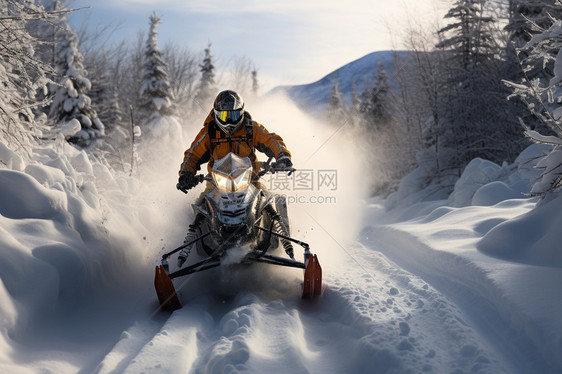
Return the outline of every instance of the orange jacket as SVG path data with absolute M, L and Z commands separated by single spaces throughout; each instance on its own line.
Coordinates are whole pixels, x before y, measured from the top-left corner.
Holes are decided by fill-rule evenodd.
M 287 149 L 283 140 L 280 136 L 270 132 L 263 126 L 257 122 L 253 121 L 249 113 L 245 112 L 244 124 L 234 133 L 230 136 L 223 132 L 214 122 L 214 116 L 212 109 L 204 123 L 203 127 L 198 134 L 188 150 L 185 151 L 183 161 L 180 167 L 180 173 L 187 170 L 195 175 L 201 164 L 208 162 L 208 170 L 211 171 L 214 160 L 220 159 L 225 156 L 230 152 L 234 152 L 241 157 L 249 157 L 252 162 L 255 172 L 259 171 L 257 164 L 257 158 L 254 152 L 256 149 L 264 153 L 269 157 L 273 157 L 277 158 L 283 153 L 290 157 L 290 153 Z M 214 130 L 214 135 L 209 132 Z M 248 139 L 250 134 L 252 139 Z

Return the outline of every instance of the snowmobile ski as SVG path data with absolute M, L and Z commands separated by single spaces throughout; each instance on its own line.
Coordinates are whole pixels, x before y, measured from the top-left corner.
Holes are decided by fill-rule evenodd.
M 176 293 L 176 291 L 172 282 L 165 270 L 163 265 L 159 265 L 161 266 L 156 266 L 155 273 L 155 278 L 154 283 L 161 308 L 167 310 L 171 311 L 182 308 Z
M 303 298 L 312 298 L 320 296 L 322 292 L 322 269 L 319 263 L 317 256 L 313 254 L 310 257 L 305 271 L 304 278 L 303 294 L 302 295 Z

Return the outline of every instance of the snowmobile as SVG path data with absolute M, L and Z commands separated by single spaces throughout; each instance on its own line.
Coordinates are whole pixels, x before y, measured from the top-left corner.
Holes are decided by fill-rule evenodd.
M 194 238 L 162 256 L 160 265 L 155 268 L 155 286 L 159 302 L 163 309 L 173 310 L 181 308 L 172 280 L 176 278 L 217 267 L 232 248 L 244 246 L 251 249 L 241 260 L 242 264 L 262 263 L 293 268 L 304 268 L 303 298 L 312 298 L 322 295 L 322 270 L 316 255 L 311 253 L 309 244 L 290 237 L 286 199 L 282 196 L 276 196 L 252 183 L 253 176 L 257 179 L 265 174 L 283 171 L 291 173 L 294 169 L 279 169 L 269 160 L 260 164 L 261 171 L 254 176 L 252 164 L 249 158 L 243 158 L 231 152 L 224 157 L 214 162 L 211 173 L 207 176 L 201 175 L 196 176 L 198 183 L 205 181 L 211 184 L 207 189 L 202 202 L 193 205 L 196 218 L 192 228 L 195 232 Z M 194 246 L 203 260 L 170 273 L 169 260 L 171 256 L 185 249 L 192 250 Z M 300 262 L 294 259 L 293 243 L 304 249 L 304 261 Z M 271 254 L 281 243 L 288 257 L 283 257 Z

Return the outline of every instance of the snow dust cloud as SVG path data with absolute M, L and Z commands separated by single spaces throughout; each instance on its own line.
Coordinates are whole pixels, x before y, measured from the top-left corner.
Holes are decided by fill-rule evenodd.
M 245 108 L 255 120 L 282 137 L 292 154 L 292 160 L 297 171 L 294 176 L 289 177 L 284 173 L 266 176 L 261 180 L 271 192 L 287 196 L 291 236 L 309 244 L 312 252 L 318 254 L 321 265 L 325 268 L 338 265 L 342 256 L 352 256 L 346 249 L 360 228 L 359 208 L 368 186 L 363 179 L 364 171 L 360 154 L 357 150 L 357 140 L 350 135 L 350 125 L 342 123 L 338 129 L 306 114 L 287 98 L 276 95 L 263 98 L 245 97 Z M 158 136 L 154 134 L 143 134 L 145 143 L 140 151 L 141 163 L 138 173 L 142 187 L 138 193 L 144 202 L 139 218 L 148 231 L 143 236 L 152 253 L 148 257 L 157 264 L 161 255 L 181 245 L 194 214 L 191 206 L 197 199 L 205 186 L 199 185 L 186 195 L 176 190 L 178 171 L 184 152 L 190 145 L 202 126 L 207 113 L 201 113 L 181 123 L 181 131 L 168 122 L 161 125 L 177 134 L 171 136 L 160 130 Z M 180 278 L 176 285 L 192 295 L 200 293 L 191 289 L 208 289 L 210 283 L 221 292 L 228 293 L 247 288 L 251 291 L 261 292 L 265 282 L 272 293 L 284 294 L 301 291 L 294 285 L 302 280 L 302 271 L 258 265 L 236 271 L 236 266 L 231 269 L 222 269 L 219 282 L 215 272 Z M 302 262 L 302 247 L 295 245 L 295 258 Z M 268 160 L 264 154 L 256 152 L 261 161 Z M 170 262 L 173 270 L 177 262 L 173 255 Z M 284 256 L 280 249 L 275 253 Z
M 321 264 L 328 265 L 332 262 L 337 263 L 340 256 L 347 256 L 345 248 L 349 241 L 355 238 L 361 220 L 359 207 L 366 193 L 368 185 L 365 181 L 363 159 L 357 147 L 358 139 L 354 138 L 351 124 L 346 122 L 334 126 L 324 122 L 321 118 L 314 118 L 306 114 L 287 98 L 279 95 L 269 97 L 257 103 L 249 103 L 245 106 L 255 120 L 263 124 L 268 130 L 281 135 L 292 154 L 292 161 L 297 171 L 291 182 L 283 185 L 282 176 L 271 176 L 269 186 L 273 192 L 287 196 L 292 236 L 310 244 L 312 252 L 318 254 Z M 282 191 L 274 187 L 283 187 Z

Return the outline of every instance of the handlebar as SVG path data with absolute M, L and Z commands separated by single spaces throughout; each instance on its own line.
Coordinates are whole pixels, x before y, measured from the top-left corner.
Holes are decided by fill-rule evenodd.
M 270 157 L 267 162 L 264 162 L 260 163 L 260 168 L 262 169 L 257 175 L 258 178 L 268 173 L 272 173 L 273 174 L 277 172 L 288 172 L 289 177 L 294 171 L 295 173 L 296 169 L 292 167 L 287 168 L 285 167 L 277 167 L 277 162 L 271 163 L 272 158 Z
M 288 175 L 291 175 L 294 171 L 295 173 L 296 169 L 291 167 L 289 168 L 275 168 L 275 166 L 271 166 L 267 169 L 265 169 L 259 172 L 257 175 L 258 178 L 268 173 L 270 173 L 274 174 L 278 172 L 288 172 Z
M 271 159 L 267 161 L 269 162 L 264 162 L 260 163 L 260 167 L 262 170 L 256 175 L 258 179 L 259 178 L 268 173 L 272 173 L 273 174 L 277 172 L 288 172 L 289 177 L 296 169 L 292 167 L 287 168 L 285 167 L 276 167 L 276 163 L 270 163 Z M 206 176 L 202 174 L 194 175 L 195 180 L 194 184 L 189 187 L 190 188 L 181 187 L 179 183 L 176 184 L 176 188 L 181 191 L 187 194 L 189 189 L 196 187 L 199 184 L 205 181 L 212 181 L 212 176 Z

